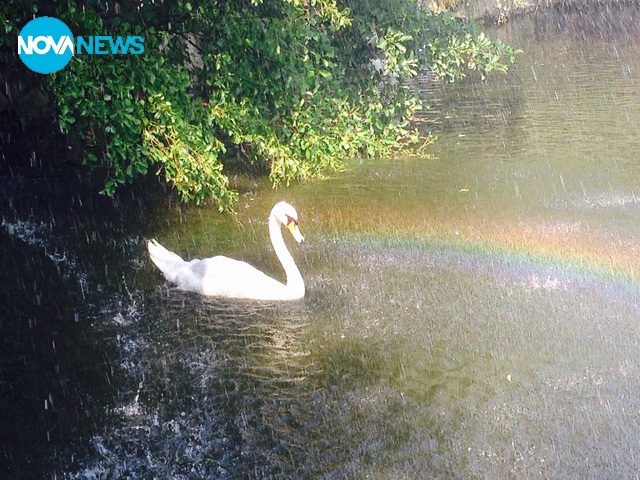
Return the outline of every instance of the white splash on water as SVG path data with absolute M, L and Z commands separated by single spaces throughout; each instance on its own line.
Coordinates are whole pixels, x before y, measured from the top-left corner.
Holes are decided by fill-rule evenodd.
M 32 246 L 41 246 L 45 244 L 45 238 L 51 234 L 51 226 L 41 221 L 39 222 L 19 219 L 13 222 L 7 221 L 4 217 L 1 226 L 12 236 L 13 236 Z
M 520 283 L 526 290 L 531 291 L 536 290 L 559 291 L 567 291 L 569 287 L 569 282 L 565 280 L 561 280 L 556 277 L 543 277 L 533 274 Z

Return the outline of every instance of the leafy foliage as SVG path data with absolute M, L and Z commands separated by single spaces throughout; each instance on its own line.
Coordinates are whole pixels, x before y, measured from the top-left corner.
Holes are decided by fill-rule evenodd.
M 200 202 L 211 197 L 221 209 L 230 208 L 236 197 L 226 176 L 230 158 L 268 173 L 275 186 L 341 169 L 344 158 L 359 155 L 387 155 L 417 138 L 409 123 L 420 102 L 399 80 L 416 75 L 423 66 L 452 81 L 462 77 L 470 70 L 480 70 L 483 75 L 493 70 L 506 71 L 506 61 L 514 61 L 515 51 L 486 37 L 472 25 L 461 23 L 446 15 L 436 15 L 417 6 L 415 0 L 345 0 L 269 0 L 146 2 L 90 2 L 81 7 L 72 1 L 61 4 L 31 0 L 10 0 L 0 11 L 5 27 L 5 42 L 26 23 L 24 16 L 10 17 L 19 10 L 57 16 L 77 35 L 143 36 L 145 49 L 143 55 L 76 55 L 65 69 L 43 78 L 56 106 L 56 119 L 62 131 L 79 136 L 85 147 L 84 163 L 90 167 L 106 166 L 105 193 L 112 194 L 118 186 L 152 170 L 166 177 L 185 200 Z
M 483 76 L 495 70 L 502 72 L 507 72 L 507 63 L 513 63 L 518 52 L 499 41 L 490 40 L 474 22 L 462 22 L 446 12 L 437 14 L 420 6 L 414 1 L 396 1 L 378 2 L 374 0 L 344 0 L 353 13 L 353 28 L 346 33 L 349 37 L 349 42 L 360 45 L 360 49 L 371 50 L 372 42 L 377 47 L 373 52 L 385 60 L 385 73 L 405 77 L 414 74 L 417 66 L 429 68 L 439 76 L 451 82 L 463 78 L 471 70 L 477 70 Z M 362 52 L 354 58 L 366 59 L 366 51 Z

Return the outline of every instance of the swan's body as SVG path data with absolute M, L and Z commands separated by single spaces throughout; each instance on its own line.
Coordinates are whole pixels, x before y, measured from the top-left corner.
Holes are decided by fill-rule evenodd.
M 176 284 L 179 289 L 197 292 L 204 295 L 263 300 L 295 300 L 303 297 L 305 293 L 304 281 L 295 262 L 287 249 L 282 236 L 281 225 L 285 225 L 299 244 L 304 238 L 299 229 L 297 212 L 292 206 L 284 202 L 280 202 L 273 207 L 269 217 L 269 232 L 275 252 L 285 271 L 287 280 L 284 284 L 270 277 L 247 263 L 222 256 L 217 256 L 200 260 L 196 259 L 186 262 L 178 255 L 168 250 L 154 240 L 149 241 L 148 248 L 151 259 L 169 282 Z

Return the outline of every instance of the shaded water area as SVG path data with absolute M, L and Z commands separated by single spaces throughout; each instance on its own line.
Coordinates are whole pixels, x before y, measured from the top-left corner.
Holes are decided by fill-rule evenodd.
M 263 181 L 241 179 L 242 193 L 237 216 L 220 216 L 215 209 L 179 205 L 166 197 L 152 198 L 143 186 L 122 191 L 116 202 L 90 194 L 94 186 L 77 187 L 75 178 L 17 177 L 2 179 L 3 288 L 0 321 L 3 356 L 0 362 L 0 473 L 7 478 L 547 478 L 637 478 L 640 464 L 640 362 L 639 203 L 636 193 L 640 171 L 640 10 L 623 9 L 543 15 L 516 20 L 494 33 L 525 51 L 509 75 L 429 88 L 434 107 L 424 117 L 441 135 L 426 157 L 351 162 L 347 171 L 332 178 L 274 191 Z M 278 278 L 283 277 L 269 246 L 266 219 L 272 205 L 283 198 L 296 205 L 307 243 L 287 242 L 307 282 L 307 296 L 302 301 L 285 304 L 209 299 L 168 288 L 147 258 L 143 243 L 152 236 L 187 258 L 223 254 L 249 262 Z

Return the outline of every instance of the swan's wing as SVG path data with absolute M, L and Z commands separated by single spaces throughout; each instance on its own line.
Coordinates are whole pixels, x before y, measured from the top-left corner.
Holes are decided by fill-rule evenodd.
M 260 298 L 260 292 L 264 292 L 265 298 L 273 296 L 273 291 L 284 288 L 283 284 L 271 278 L 248 263 L 221 256 L 217 256 L 196 261 L 189 262 L 186 267 L 184 277 L 178 286 L 186 290 L 193 290 L 209 296 L 221 296 L 241 298 Z

